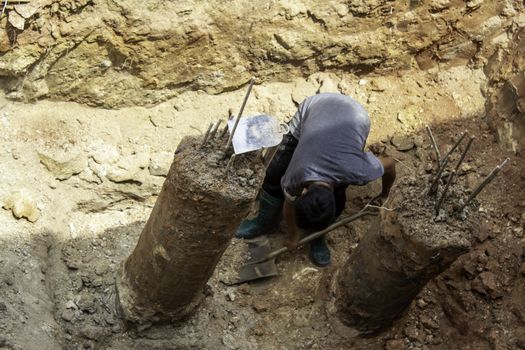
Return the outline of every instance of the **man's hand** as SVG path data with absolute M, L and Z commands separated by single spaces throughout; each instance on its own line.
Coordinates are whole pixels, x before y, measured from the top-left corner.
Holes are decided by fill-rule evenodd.
M 299 241 L 299 237 L 297 236 L 290 237 L 290 236 L 282 243 L 289 249 L 287 250 L 292 251 L 296 249 Z
M 388 197 L 388 195 L 383 195 L 383 193 L 381 193 L 372 198 L 372 199 L 369 203 L 370 205 L 381 206 L 385 203 Z
M 395 162 L 392 158 L 388 157 L 380 157 L 379 159 L 382 164 L 384 169 L 384 173 L 382 177 L 382 191 L 380 195 L 381 198 L 386 199 L 390 192 L 390 190 L 396 178 Z

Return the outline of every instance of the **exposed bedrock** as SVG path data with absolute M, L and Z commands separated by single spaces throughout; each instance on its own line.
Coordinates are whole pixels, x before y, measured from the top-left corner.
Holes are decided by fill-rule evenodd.
M 510 42 L 509 32 L 517 26 L 523 26 L 523 2 L 515 0 L 466 1 L 462 0 L 414 1 L 375 0 L 371 1 L 244 1 L 159 1 L 71 0 L 67 1 L 39 0 L 31 3 L 37 8 L 28 12 L 9 6 L 0 22 L 0 70 L 1 84 L 11 98 L 31 100 L 47 97 L 57 99 L 72 100 L 90 105 L 112 107 L 154 104 L 188 90 L 202 90 L 214 94 L 235 89 L 248 82 L 253 74 L 261 81 L 288 81 L 299 76 L 305 77 L 320 71 L 341 71 L 359 74 L 389 74 L 412 68 L 425 70 L 437 67 L 473 64 L 481 67 L 499 48 L 505 48 Z
M 521 15 L 521 25 L 516 25 L 510 35 L 512 39 L 507 47 L 499 49 L 489 60 L 485 68 L 485 73 L 488 78 L 488 83 L 486 109 L 489 124 L 493 129 L 500 144 L 505 149 L 516 153 L 525 151 L 525 35 L 525 15 Z

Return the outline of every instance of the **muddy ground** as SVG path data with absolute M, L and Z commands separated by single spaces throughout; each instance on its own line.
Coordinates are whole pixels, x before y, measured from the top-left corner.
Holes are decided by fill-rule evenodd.
M 158 325 L 138 330 L 125 327 L 114 313 L 114 275 L 121 261 L 131 252 L 158 194 L 175 148 L 183 134 L 202 134 L 210 121 L 228 116 L 230 107 L 237 111 L 244 93 L 243 89 L 218 95 L 190 92 L 156 106 L 109 110 L 94 109 L 71 103 L 45 101 L 27 104 L 1 99 L 0 197 L 5 208 L 20 200 L 18 208 L 0 210 L 0 349 L 391 349 L 525 349 L 525 257 L 523 231 L 525 205 L 523 156 L 501 151 L 483 116 L 484 99 L 481 93 L 485 82 L 482 71 L 461 67 L 449 69 L 361 79 L 350 74 L 322 74 L 288 83 L 272 83 L 256 85 L 246 113 L 265 112 L 287 121 L 302 98 L 317 91 L 339 91 L 355 97 L 369 109 L 373 125 L 369 141 L 396 159 L 399 176 L 425 181 L 433 166 L 433 153 L 423 125 L 430 123 L 444 152 L 464 129 L 477 137 L 457 179 L 471 189 L 507 156 L 512 160 L 479 197 L 479 229 L 474 233 L 474 247 L 422 291 L 405 315 L 390 330 L 371 338 L 351 340 L 335 324 L 326 310 L 332 278 L 358 243 L 372 219 L 366 218 L 330 233 L 329 242 L 334 258 L 329 268 L 317 268 L 308 260 L 306 247 L 276 260 L 281 276 L 265 281 L 233 287 L 223 284 L 232 277 L 245 256 L 245 244 L 234 238 L 210 281 L 206 298 L 197 313 L 180 326 Z M 379 191 L 379 183 L 349 189 L 346 215 L 356 211 Z M 283 234 L 270 235 L 273 248 L 280 246 Z

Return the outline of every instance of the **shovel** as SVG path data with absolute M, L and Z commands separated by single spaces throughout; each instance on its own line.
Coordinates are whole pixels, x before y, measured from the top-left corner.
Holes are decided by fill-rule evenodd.
M 238 284 L 250 281 L 279 275 L 275 263 L 275 257 L 290 250 L 286 247 L 283 247 L 274 251 L 270 251 L 270 245 L 267 238 L 248 241 L 250 256 L 246 264 L 244 265 L 239 273 L 238 279 L 231 284 Z M 298 242 L 298 247 L 315 239 L 337 228 L 353 221 L 366 215 L 376 214 L 370 211 L 362 210 L 357 213 L 349 217 L 342 219 L 323 230 L 312 234 L 305 237 Z
M 228 120 L 228 127 L 231 134 L 236 130 L 232 138 L 232 142 L 235 154 L 240 154 L 257 150 L 264 148 L 271 148 L 277 146 L 282 140 L 284 134 L 288 133 L 289 130 L 287 124 L 280 124 L 276 118 L 268 115 L 254 115 L 256 116 L 242 117 L 236 120 Z

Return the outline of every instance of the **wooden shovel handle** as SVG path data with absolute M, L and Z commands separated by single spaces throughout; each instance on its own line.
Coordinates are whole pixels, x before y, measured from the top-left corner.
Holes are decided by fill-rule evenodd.
M 305 237 L 299 241 L 297 245 L 298 247 L 315 239 L 322 236 L 327 233 L 335 229 L 353 221 L 366 215 L 371 215 L 376 213 L 368 211 L 362 210 L 357 213 L 349 217 L 342 219 L 323 230 L 312 234 Z M 250 265 L 257 264 L 270 260 L 283 253 L 284 253 L 290 250 L 286 247 L 283 247 L 270 253 L 265 257 L 257 261 L 251 262 L 249 263 Z

